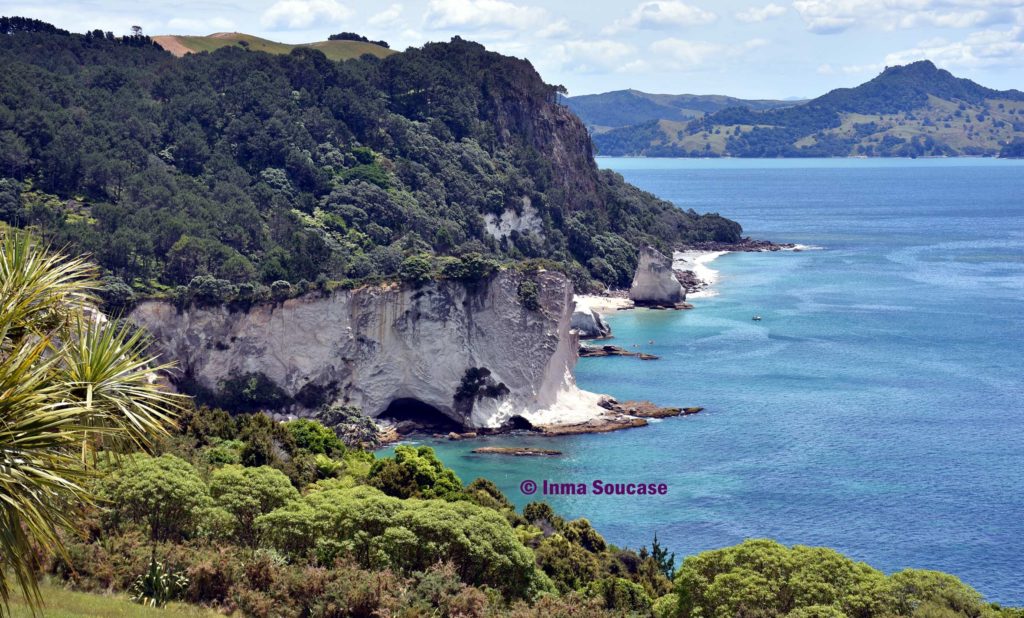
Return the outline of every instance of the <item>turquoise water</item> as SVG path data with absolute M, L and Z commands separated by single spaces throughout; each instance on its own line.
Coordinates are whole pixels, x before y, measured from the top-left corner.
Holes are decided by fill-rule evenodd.
M 616 345 L 641 347 L 662 356 L 651 363 L 628 358 L 582 359 L 577 370 L 580 386 L 624 399 L 643 398 L 664 404 L 705 406 L 705 413 L 619 433 L 546 439 L 507 436 L 487 440 L 487 444 L 532 444 L 565 451 L 562 458 L 524 459 L 469 454 L 480 443 L 434 443 L 443 459 L 466 481 L 481 475 L 493 479 L 520 506 L 530 500 L 518 490 L 523 479 L 589 483 L 593 480 L 666 482 L 669 494 L 655 497 L 559 496 L 548 499 L 562 514 L 587 517 L 612 543 L 629 546 L 648 544 L 654 533 L 680 557 L 756 537 L 832 547 L 888 572 L 907 567 L 940 569 L 958 575 L 996 602 L 1024 604 L 1024 227 L 1024 162 L 985 160 L 746 160 L 600 159 L 636 185 L 690 209 L 719 212 L 740 222 L 753 237 L 823 246 L 823 251 L 726 255 L 712 264 L 721 274 L 717 297 L 695 300 L 692 312 L 633 311 L 611 317 Z

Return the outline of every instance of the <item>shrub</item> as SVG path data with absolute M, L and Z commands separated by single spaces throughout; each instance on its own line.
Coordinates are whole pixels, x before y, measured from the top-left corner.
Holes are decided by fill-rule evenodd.
M 432 262 L 429 254 L 418 254 L 409 257 L 401 262 L 398 273 L 401 280 L 414 285 L 418 286 L 430 281 L 433 277 L 432 270 Z
M 188 586 L 188 578 L 182 574 L 169 571 L 153 557 L 147 572 L 138 578 L 129 590 L 132 600 L 137 603 L 153 607 L 163 607 L 167 602 L 179 598 Z
M 270 287 L 272 298 L 276 301 L 280 302 L 286 300 L 292 296 L 292 286 L 288 281 L 278 280 L 272 283 Z
M 599 599 L 605 608 L 627 612 L 637 612 L 646 614 L 650 612 L 652 604 L 643 587 L 627 579 L 619 577 L 601 579 L 592 583 L 588 588 L 588 596 Z
M 188 285 L 188 292 L 193 301 L 200 305 L 221 305 L 227 303 L 235 297 L 237 291 L 230 281 L 207 275 L 201 275 L 193 278 Z
M 834 605 L 848 615 L 878 615 L 893 607 L 892 588 L 885 575 L 862 563 L 855 562 L 830 549 L 796 546 L 789 548 L 771 540 L 748 540 L 736 546 L 702 553 L 685 559 L 676 576 L 675 591 L 680 596 L 680 615 L 684 617 L 738 614 L 753 606 L 766 615 L 780 615 L 795 609 L 821 605 Z
M 480 281 L 494 273 L 499 268 L 499 263 L 494 259 L 485 257 L 479 253 L 471 252 L 459 258 L 452 259 L 446 263 L 441 272 L 443 278 L 465 281 Z
M 333 431 L 316 421 L 305 419 L 299 419 L 282 424 L 291 436 L 297 448 L 306 450 L 314 454 L 321 454 L 340 457 L 344 455 L 346 448 L 344 444 Z
M 446 467 L 436 456 L 432 448 L 426 447 L 397 446 L 393 458 L 378 459 L 371 468 L 368 481 L 370 485 L 379 489 L 388 495 L 403 498 L 443 498 L 454 499 L 462 495 L 462 483 L 452 470 Z
M 146 530 L 151 540 L 175 540 L 190 537 L 196 529 L 196 514 L 199 509 L 210 504 L 210 496 L 206 485 L 191 464 L 175 456 L 167 454 L 159 457 L 140 455 L 129 458 L 100 483 L 99 493 L 113 506 L 110 516 L 115 527 L 124 522 L 139 525 Z
M 530 279 L 523 279 L 520 283 L 517 289 L 517 296 L 520 302 L 527 310 L 535 311 L 540 308 L 539 295 L 539 290 L 536 282 Z
M 279 470 L 266 466 L 248 468 L 236 465 L 228 465 L 214 471 L 210 480 L 210 492 L 216 505 L 224 509 L 233 515 L 236 521 L 236 537 L 244 543 L 251 543 L 255 541 L 254 521 L 260 516 L 282 506 L 299 495 L 287 477 Z

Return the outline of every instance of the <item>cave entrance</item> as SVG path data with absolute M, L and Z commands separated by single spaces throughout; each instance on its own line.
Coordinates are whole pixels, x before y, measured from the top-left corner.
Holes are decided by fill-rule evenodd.
M 463 425 L 455 421 L 446 415 L 437 408 L 414 398 L 399 398 L 392 401 L 386 409 L 380 414 L 381 418 L 390 420 L 400 427 L 404 425 L 406 430 L 399 429 L 401 433 L 406 433 L 410 430 L 418 430 L 438 433 L 457 432 L 463 430 Z
M 520 415 L 513 415 L 507 422 L 508 427 L 513 430 L 526 430 L 531 431 L 535 430 L 534 425 L 527 419 Z

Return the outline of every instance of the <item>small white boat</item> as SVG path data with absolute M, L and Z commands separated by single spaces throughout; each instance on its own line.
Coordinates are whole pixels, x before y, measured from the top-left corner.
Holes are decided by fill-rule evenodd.
M 762 319 L 760 315 L 754 315 L 752 318 L 753 321 L 761 321 Z

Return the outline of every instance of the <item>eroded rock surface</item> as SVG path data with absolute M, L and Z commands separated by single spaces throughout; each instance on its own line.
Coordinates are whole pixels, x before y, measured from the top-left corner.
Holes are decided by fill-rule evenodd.
M 629 296 L 638 306 L 673 306 L 686 300 L 686 292 L 673 271 L 671 259 L 650 246 L 645 246 L 640 251 L 637 269 L 631 287 Z
M 152 333 L 165 359 L 178 362 L 179 380 L 216 394 L 238 376 L 262 376 L 280 392 L 277 411 L 306 417 L 329 403 L 356 405 L 369 417 L 382 416 L 396 400 L 424 404 L 465 427 L 500 427 L 516 415 L 536 424 L 578 421 L 593 415 L 599 396 L 578 390 L 573 375 L 578 339 L 570 330 L 573 287 L 562 274 L 549 272 L 534 274 L 539 290 L 540 309 L 530 311 L 519 303 L 517 291 L 523 275 L 505 271 L 471 285 L 448 281 L 432 283 L 419 288 L 391 284 L 256 305 L 244 311 L 220 307 L 178 309 L 167 301 L 142 302 L 129 317 Z

